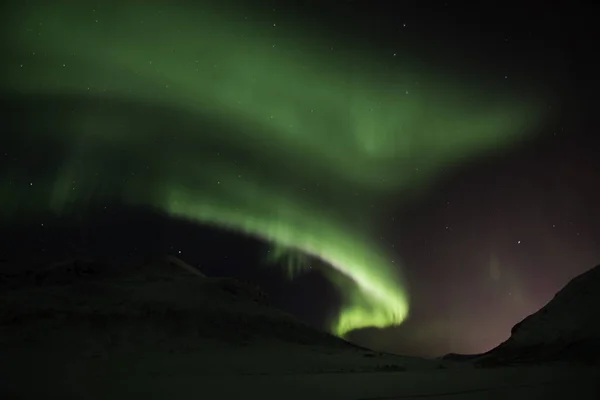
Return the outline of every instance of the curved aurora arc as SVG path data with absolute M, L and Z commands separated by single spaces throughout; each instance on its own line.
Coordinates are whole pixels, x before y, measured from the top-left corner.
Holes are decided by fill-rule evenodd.
M 7 21 L 15 61 L 2 88 L 8 93 L 32 96 L 50 96 L 121 101 L 167 109 L 186 115 L 187 128 L 176 128 L 179 139 L 166 145 L 150 112 L 145 122 L 133 121 L 125 114 L 86 105 L 55 124 L 59 132 L 51 139 L 33 131 L 36 141 L 48 140 L 71 151 L 41 183 L 23 190 L 2 183 L 4 217 L 19 206 L 60 211 L 110 200 L 126 204 L 152 206 L 173 215 L 250 234 L 322 259 L 345 278 L 337 280 L 344 302 L 330 330 L 340 336 L 355 328 L 398 325 L 408 316 L 408 294 L 397 264 L 369 236 L 368 212 L 387 197 L 419 188 L 432 181 L 444 165 L 492 147 L 514 143 L 538 120 L 538 108 L 531 102 L 499 93 L 481 93 L 421 71 L 386 72 L 364 55 L 347 64 L 348 52 L 328 52 L 309 39 L 300 39 L 302 32 L 277 34 L 271 22 L 201 7 L 197 13 L 172 3 L 128 4 L 104 2 L 101 6 L 82 1 L 75 4 L 44 2 L 28 7 L 14 6 Z M 128 177 L 126 186 L 116 184 L 122 174 L 117 164 L 106 163 L 107 157 L 145 166 L 151 173 Z M 217 134 L 204 127 L 200 121 L 208 115 L 222 127 Z M 26 196 L 50 201 L 20 202 Z M 217 156 L 205 149 L 218 146 Z

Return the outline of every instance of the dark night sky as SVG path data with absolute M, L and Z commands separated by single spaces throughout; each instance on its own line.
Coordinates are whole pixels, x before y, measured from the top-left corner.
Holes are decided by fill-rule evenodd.
M 484 2 L 477 6 L 458 5 L 453 2 L 375 2 L 343 1 L 325 5 L 285 5 L 278 1 L 242 6 L 238 12 L 259 15 L 280 25 L 294 25 L 312 33 L 313 40 L 324 46 L 368 46 L 373 62 L 394 73 L 396 55 L 418 58 L 420 65 L 431 66 L 461 80 L 477 73 L 480 90 L 504 84 L 514 90 L 544 92 L 548 114 L 535 130 L 535 137 L 519 145 L 439 167 L 436 181 L 409 198 L 386 197 L 385 206 L 372 212 L 377 225 L 371 234 L 403 263 L 411 298 L 410 318 L 398 328 L 364 329 L 350 335 L 353 340 L 376 349 L 412 355 L 435 356 L 449 352 L 470 353 L 486 351 L 508 337 L 512 326 L 545 304 L 569 279 L 600 263 L 600 166 L 596 92 L 599 88 L 594 46 L 598 37 L 594 27 L 600 6 L 585 2 L 522 2 L 515 6 L 505 2 Z M 145 210 L 110 205 L 87 214 L 76 211 L 56 220 L 47 217 L 24 221 L 16 218 L 2 228 L 11 238 L 3 243 L 5 258 L 42 257 L 76 249 L 134 257 L 150 253 L 172 253 L 201 268 L 209 275 L 231 275 L 260 282 L 277 304 L 319 327 L 340 301 L 334 289 L 318 272 L 311 272 L 289 283 L 279 271 L 260 267 L 268 245 L 237 233 L 170 218 Z M 20 168 L 32 168 L 36 161 L 25 152 L 17 152 L 8 127 L 2 131 L 6 171 L 11 165 L 8 159 L 19 153 Z M 0 179 L 15 179 L 13 169 Z M 2 119 L 14 124 L 22 116 Z M 84 227 L 72 227 L 76 220 Z

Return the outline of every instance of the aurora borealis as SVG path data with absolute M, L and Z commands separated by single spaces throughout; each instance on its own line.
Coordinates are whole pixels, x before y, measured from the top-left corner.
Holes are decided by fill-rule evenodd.
M 401 59 L 393 70 L 373 60 L 372 49 L 343 43 L 332 51 L 312 29 L 277 25 L 258 12 L 254 14 L 201 1 L 194 8 L 173 2 L 122 3 L 82 1 L 75 3 L 36 2 L 11 7 L 4 29 L 12 38 L 6 46 L 12 58 L 1 89 L 22 108 L 26 103 L 30 118 L 22 124 L 22 135 L 12 139 L 23 152 L 33 144 L 46 163 L 31 165 L 5 160 L 0 183 L 2 219 L 19 220 L 50 211 L 56 214 L 108 203 L 154 207 L 171 215 L 248 234 L 285 248 L 319 258 L 345 279 L 334 279 L 344 300 L 338 315 L 330 324 L 331 331 L 341 336 L 357 328 L 400 325 L 410 312 L 410 288 L 403 276 L 401 262 L 377 241 L 375 222 L 391 197 L 398 203 L 423 191 L 439 177 L 473 157 L 517 145 L 528 139 L 544 116 L 543 97 L 523 88 L 489 87 L 479 75 L 457 76 L 442 66 L 421 65 L 418 60 Z

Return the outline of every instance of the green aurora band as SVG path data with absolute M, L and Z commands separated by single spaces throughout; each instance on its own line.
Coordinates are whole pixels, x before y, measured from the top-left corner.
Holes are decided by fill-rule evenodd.
M 153 207 L 174 216 L 254 235 L 278 246 L 319 258 L 335 270 L 344 303 L 329 328 L 337 336 L 362 327 L 383 327 L 400 324 L 408 315 L 408 293 L 398 265 L 373 238 L 375 213 L 390 197 L 417 191 L 433 181 L 448 166 L 484 151 L 514 144 L 540 120 L 538 103 L 517 94 L 478 88 L 477 82 L 461 82 L 443 71 L 437 74 L 400 60 L 395 68 L 380 67 L 365 49 L 321 47 L 317 33 L 275 26 L 268 19 L 205 5 L 195 11 L 176 2 L 46 2 L 13 6 L 5 16 L 5 34 L 12 38 L 7 47 L 12 56 L 1 89 L 16 98 L 50 99 L 51 104 L 71 101 L 69 112 L 59 111 L 59 107 L 32 108 L 25 135 L 49 154 L 38 155 L 48 161 L 44 169 L 7 163 L 0 183 L 2 219 L 15 219 L 44 210 L 57 213 L 110 203 Z

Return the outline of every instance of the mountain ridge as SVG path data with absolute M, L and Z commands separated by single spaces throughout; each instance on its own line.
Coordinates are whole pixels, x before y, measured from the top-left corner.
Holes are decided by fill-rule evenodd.
M 467 361 L 482 366 L 498 366 L 514 364 L 530 364 L 554 362 L 572 362 L 593 365 L 600 365 L 600 303 L 600 264 L 570 280 L 544 307 L 515 324 L 511 330 L 511 335 L 508 339 L 489 351 L 479 354 L 467 355 L 450 353 L 440 358 L 449 361 Z

